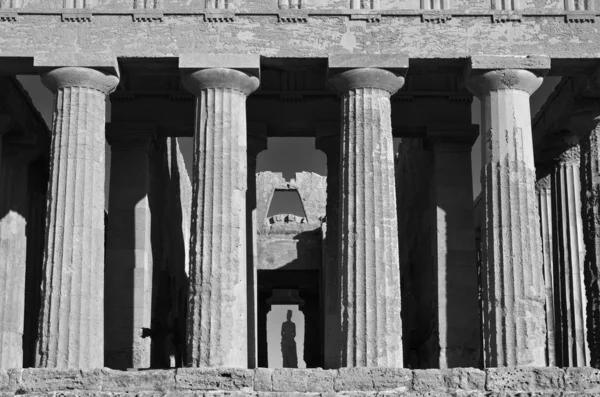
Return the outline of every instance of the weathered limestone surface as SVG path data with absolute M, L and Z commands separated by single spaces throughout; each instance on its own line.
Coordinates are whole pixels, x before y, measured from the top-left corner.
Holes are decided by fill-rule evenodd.
M 581 212 L 580 163 L 580 148 L 578 144 L 568 149 L 559 156 L 557 163 L 552 174 L 551 183 L 553 214 L 552 225 L 553 229 L 554 263 L 555 274 L 552 279 L 555 284 L 556 329 L 555 329 L 557 364 L 564 367 L 573 367 L 589 365 L 589 352 L 586 339 L 586 315 L 585 311 L 586 303 L 584 279 L 584 268 L 585 248 L 583 238 L 583 229 Z
M 557 366 L 556 353 L 555 324 L 555 296 L 554 285 L 553 244 L 552 209 L 551 180 L 551 176 L 547 175 L 536 182 L 536 190 L 538 201 L 538 205 L 540 216 L 540 224 L 542 243 L 542 250 L 546 296 L 546 325 L 547 329 L 546 338 L 546 353 L 547 365 L 552 366 Z
M 257 174 L 257 210 L 258 254 L 256 266 L 258 270 L 274 270 L 278 269 L 295 270 L 321 269 L 322 245 L 320 233 L 321 220 L 325 214 L 326 200 L 326 178 L 315 173 L 307 172 L 296 173 L 295 177 L 288 182 L 283 178 L 282 174 L 266 171 Z M 268 218 L 266 217 L 275 193 L 282 190 L 297 193 L 304 209 L 306 217 L 297 216 L 293 214 L 277 214 Z
M 404 78 L 386 70 L 373 68 L 358 68 L 330 76 L 330 87 L 342 95 L 342 117 L 340 183 L 340 209 L 339 252 L 341 287 L 341 314 L 340 365 L 344 367 L 403 367 L 399 261 L 393 145 L 391 130 L 390 96 L 403 86 Z
M 435 343 L 431 351 L 433 368 L 472 367 L 479 367 L 479 345 L 480 335 L 478 297 L 479 289 L 477 276 L 472 197 L 471 148 L 479 133 L 470 126 L 466 128 L 440 126 L 428 128 L 427 136 L 433 147 L 432 175 L 430 188 L 432 224 L 434 227 L 431 232 L 431 254 L 433 258 L 434 280 L 437 291 L 435 299 L 437 332 L 433 339 Z
M 597 396 L 600 392 L 600 371 L 590 368 L 504 368 L 481 370 L 470 368 L 414 370 L 387 368 L 347 368 L 338 370 L 304 369 L 265 369 L 248 370 L 225 368 L 204 369 L 198 368 L 182 368 L 175 370 L 158 370 L 134 372 L 123 372 L 106 369 L 82 370 L 17 369 L 0 371 L 0 392 L 4 396 L 53 396 L 58 394 L 68 396 L 97 396 L 108 397 L 116 395 L 167 396 L 220 396 L 224 395 L 261 397 L 293 396 L 304 397 L 353 396 L 403 396 L 412 397 L 491 396 L 506 397 L 529 396 L 590 396 Z
M 246 112 L 245 105 L 246 97 L 258 87 L 259 82 L 257 78 L 233 69 L 215 68 L 182 73 L 184 86 L 196 96 L 197 106 L 194 145 L 193 195 L 189 301 L 187 333 L 188 364 L 192 366 L 211 367 L 220 366 L 243 367 L 247 366 L 248 343 L 247 330 L 246 207 L 247 172 Z
M 221 52 L 226 53 L 260 53 L 270 56 L 327 56 L 332 53 L 390 53 L 408 51 L 412 57 L 425 58 L 460 59 L 474 53 L 523 54 L 535 52 L 566 59 L 598 53 L 600 49 L 600 34 L 593 23 L 571 24 L 564 21 L 565 11 L 551 0 L 522 2 L 527 4 L 531 14 L 523 17 L 520 23 L 510 24 L 511 40 L 494 39 L 507 36 L 507 23 L 493 23 L 490 17 L 490 3 L 482 0 L 452 2 L 455 10 L 463 9 L 450 20 L 431 29 L 431 24 L 422 22 L 419 0 L 412 0 L 405 2 L 389 1 L 390 8 L 376 25 L 348 18 L 358 10 L 349 10 L 347 1 L 322 2 L 327 10 L 316 10 L 308 19 L 308 23 L 290 25 L 278 22 L 276 1 L 245 1 L 240 3 L 248 8 L 245 13 L 236 15 L 233 23 L 217 24 L 206 22 L 203 14 L 205 2 L 201 0 L 188 1 L 172 0 L 164 4 L 166 14 L 161 22 L 137 23 L 130 17 L 135 11 L 132 0 L 102 1 L 94 8 L 84 10 L 90 14 L 96 13 L 90 24 L 94 29 L 83 29 L 81 24 L 62 21 L 60 16 L 65 11 L 60 0 L 39 0 L 19 10 L 21 16 L 17 22 L 0 24 L 4 56 L 30 56 L 37 51 L 47 51 L 51 48 L 58 52 L 87 51 L 94 53 L 114 51 L 123 56 L 175 57 L 181 53 L 193 49 L 199 53 Z M 378 40 L 386 46 L 373 45 L 374 33 Z M 463 7 L 457 7 L 455 3 L 462 3 Z M 77 37 L 77 41 L 64 39 Z
M 25 284 L 27 257 L 28 182 L 28 170 L 27 163 L 23 162 L 18 149 L 4 144 L 4 153 L 1 158 L 0 169 L 0 368 L 19 368 L 23 366 L 23 343 L 25 300 Z
M 590 352 L 590 366 L 600 368 L 600 222 L 600 208 L 598 204 L 600 200 L 600 121 L 597 114 L 589 117 L 595 125 L 581 140 L 581 176 L 581 187 L 583 192 L 582 199 L 583 234 L 586 252 L 585 257 L 584 278 L 586 290 L 587 308 L 587 339 Z
M 148 196 L 151 183 L 149 149 L 155 133 L 150 125 L 126 125 L 108 124 L 107 139 L 111 147 L 111 172 L 106 241 L 105 282 L 108 287 L 105 296 L 105 343 L 105 366 L 116 369 L 141 368 L 150 368 L 150 338 L 142 338 L 142 328 L 149 328 L 151 323 L 152 307 L 152 275 L 151 216 Z
M 119 81 L 117 77 L 91 68 L 75 67 L 62 67 L 46 72 L 41 80 L 55 95 L 52 135 L 50 178 L 47 207 L 46 236 L 42 290 L 42 301 L 36 357 L 36 366 L 64 368 L 91 368 L 103 366 L 104 346 L 104 212 L 105 142 L 104 135 L 106 95 L 113 91 Z
M 541 75 L 524 69 L 500 69 L 502 57 L 482 57 L 471 62 L 475 68 L 470 69 L 467 83 L 468 89 L 482 101 L 482 190 L 484 219 L 482 231 L 482 264 L 484 365 L 493 367 L 514 366 L 541 366 L 545 364 L 545 346 L 546 330 L 544 306 L 545 302 L 542 249 L 539 225 L 539 217 L 535 191 L 535 172 L 531 131 L 529 97 L 542 83 Z M 529 58 L 516 57 L 507 59 L 512 67 L 520 60 L 525 66 L 534 70 L 549 69 L 549 60 L 542 58 L 533 63 Z

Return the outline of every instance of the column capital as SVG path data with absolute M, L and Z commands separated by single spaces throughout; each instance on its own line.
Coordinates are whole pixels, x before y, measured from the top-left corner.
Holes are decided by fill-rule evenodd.
M 106 94 L 112 93 L 119 83 L 119 79 L 120 73 L 116 58 L 114 54 L 77 53 L 39 53 L 34 55 L 34 65 L 42 76 L 42 82 L 54 93 L 63 88 L 70 87 L 86 87 L 98 90 Z
M 179 67 L 181 71 L 183 85 L 189 91 L 198 96 L 201 91 L 205 89 L 216 88 L 223 88 L 236 90 L 248 95 L 257 89 L 259 85 L 260 69 L 260 56 L 255 54 L 203 54 L 192 53 L 188 54 L 181 54 L 179 60 Z
M 388 92 L 392 95 L 400 89 L 404 84 L 404 77 L 408 69 L 408 56 L 403 54 L 379 55 L 367 55 L 363 54 L 357 55 L 337 54 L 329 57 L 328 63 L 329 86 L 337 93 L 344 94 L 353 89 L 370 88 L 376 88 L 384 90 Z
M 486 96 L 490 91 L 507 90 L 518 90 L 527 92 L 530 95 L 537 90 L 542 83 L 544 77 L 550 68 L 550 58 L 546 56 L 510 56 L 480 55 L 471 57 L 465 71 L 465 78 L 466 85 L 470 92 L 479 97 Z
M 479 125 L 427 125 L 426 139 L 432 143 L 434 151 L 454 152 L 465 151 L 470 152 L 473 145 L 479 135 Z
M 156 138 L 156 127 L 154 123 L 116 123 L 112 122 L 106 124 L 106 139 L 110 146 L 112 151 L 148 151 L 151 143 Z
M 572 146 L 565 150 L 557 156 L 556 161 L 557 159 L 557 166 L 572 165 L 579 165 L 580 161 L 580 146 L 577 144 Z

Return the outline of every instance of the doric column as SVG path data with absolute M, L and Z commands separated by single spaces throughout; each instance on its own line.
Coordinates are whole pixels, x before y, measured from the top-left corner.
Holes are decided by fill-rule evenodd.
M 404 84 L 404 78 L 396 74 L 405 72 L 409 59 L 401 56 L 382 57 L 381 68 L 365 67 L 378 64 L 378 57 L 358 57 L 332 56 L 329 60 L 330 74 L 329 85 L 342 96 L 342 113 L 340 173 L 339 250 L 341 289 L 341 311 L 340 366 L 345 367 L 399 367 L 403 366 L 398 236 L 390 98 Z
M 257 364 L 257 348 L 258 344 L 257 337 L 257 273 L 256 268 L 258 259 L 257 234 L 258 227 L 256 213 L 256 176 L 257 158 L 258 154 L 267 148 L 267 131 L 265 123 L 251 123 L 248 128 L 248 147 L 247 151 L 248 171 L 248 183 L 246 207 L 246 214 L 247 218 L 246 229 L 248 231 L 247 238 L 247 272 L 248 292 L 247 296 L 248 302 L 248 336 L 249 340 L 248 363 L 248 368 L 256 368 Z
M 477 56 L 471 58 L 466 87 L 481 100 L 482 162 L 482 190 L 483 210 L 482 241 L 483 335 L 485 342 L 484 360 L 487 367 L 521 366 L 545 366 L 545 299 L 542 250 L 535 190 L 535 177 L 529 97 L 542 83 L 542 75 L 550 66 L 549 57 L 513 57 Z
M 338 256 L 339 230 L 339 184 L 340 154 L 340 125 L 336 124 L 322 124 L 317 127 L 316 148 L 324 152 L 327 158 L 327 192 L 326 215 L 326 230 L 324 238 L 324 257 L 322 269 L 322 296 L 323 326 L 324 332 L 323 337 L 324 369 L 339 368 L 340 364 L 339 346 L 340 324 L 340 299 L 339 295 L 340 281 Z
M 589 350 L 587 346 L 585 310 L 586 303 L 583 268 L 584 264 L 585 250 L 583 239 L 583 228 L 581 215 L 580 160 L 580 149 L 578 143 L 565 151 L 558 157 L 551 179 L 552 187 L 554 265 L 555 271 L 554 277 L 557 326 L 556 332 L 558 365 L 564 367 L 589 366 Z
M 585 257 L 585 280 L 587 303 L 587 339 L 590 352 L 590 366 L 600 369 L 600 220 L 600 173 L 600 110 L 596 108 L 596 112 L 589 115 L 590 129 L 581 139 L 581 173 L 583 232 L 586 252 Z
M 107 124 L 107 139 L 111 147 L 110 185 L 106 241 L 105 282 L 108 287 L 105 297 L 105 322 L 106 326 L 105 365 L 111 369 L 150 368 L 150 349 L 151 339 L 142 337 L 142 328 L 151 328 L 152 304 L 152 251 L 150 234 L 151 216 L 148 196 L 150 191 L 151 184 L 149 150 L 155 134 L 155 127 L 151 124 L 129 123 Z
M 203 367 L 246 367 L 248 363 L 246 215 L 247 166 L 246 99 L 259 85 L 258 78 L 248 74 L 248 70 L 258 73 L 259 56 L 184 56 L 179 59 L 184 86 L 196 96 L 196 113 L 194 147 L 193 194 L 190 258 L 190 283 L 187 332 L 188 365 Z M 230 65 L 245 71 L 226 68 Z
M 120 80 L 115 75 L 88 67 L 70 66 L 67 58 L 67 66 L 54 68 L 43 73 L 42 81 L 55 95 L 51 150 L 50 176 L 47 205 L 44 268 L 42 284 L 42 303 L 36 353 L 36 366 L 60 368 L 103 368 L 104 356 L 104 225 L 105 141 L 104 135 L 106 95 L 114 90 Z M 36 59 L 36 66 L 62 66 L 51 62 L 44 65 Z M 116 59 L 106 65 L 116 73 Z
M 437 302 L 437 328 L 439 340 L 434 345 L 439 346 L 439 351 L 432 351 L 431 363 L 440 368 L 463 367 L 478 367 L 480 355 L 479 349 L 480 333 L 478 299 L 479 288 L 478 283 L 474 229 L 472 173 L 471 164 L 471 148 L 478 135 L 478 125 L 464 127 L 456 126 L 428 126 L 427 137 L 434 150 L 432 169 L 431 194 L 432 229 L 430 233 L 432 239 L 433 275 L 437 282 L 437 291 L 434 295 Z
M 25 152 L 16 145 L 5 144 L 0 166 L 0 348 L 0 368 L 21 368 L 23 364 L 23 341 L 25 310 L 25 297 L 27 252 L 28 194 L 28 164 L 31 160 L 31 151 Z
M 536 189 L 540 218 L 540 222 L 545 288 L 546 320 L 546 326 L 547 330 L 546 339 L 546 358 L 548 366 L 556 366 L 556 364 L 555 314 L 554 272 L 553 261 L 552 211 L 551 176 L 547 175 L 536 182 Z

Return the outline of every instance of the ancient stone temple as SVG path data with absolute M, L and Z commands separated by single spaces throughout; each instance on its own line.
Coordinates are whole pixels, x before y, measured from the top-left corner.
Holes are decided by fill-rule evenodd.
M 0 395 L 112 395 L 116 393 L 191 395 L 258 395 L 557 396 L 600 396 L 600 34 L 596 26 L 598 3 L 591 1 L 395 0 L 0 0 Z M 309 137 L 327 159 L 326 176 L 304 171 L 287 180 L 278 172 L 257 172 L 260 155 L 273 138 Z M 296 325 L 281 325 L 282 350 L 291 351 L 286 367 L 305 362 L 307 369 L 274 368 L 268 357 L 267 318 L 276 305 L 296 305 L 303 321 L 303 339 L 296 338 Z M 52 124 L 48 127 L 16 76 L 37 75 L 54 97 Z M 277 193 L 295 196 L 303 214 L 268 212 Z M 548 76 L 560 80 L 538 111 L 532 111 L 531 100 Z M 191 173 L 187 171 L 179 138 L 193 137 Z M 471 152 L 480 137 L 481 170 L 472 168 Z M 481 193 L 474 199 L 473 173 L 480 175 Z

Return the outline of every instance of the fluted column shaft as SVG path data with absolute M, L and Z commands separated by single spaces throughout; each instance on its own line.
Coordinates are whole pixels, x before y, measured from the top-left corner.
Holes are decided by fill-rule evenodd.
M 258 87 L 258 79 L 236 70 L 221 68 L 214 68 L 183 74 L 183 83 L 196 97 L 196 110 L 194 148 L 193 193 L 190 257 L 190 283 L 187 334 L 188 365 L 203 367 L 227 366 L 232 367 L 246 367 L 248 363 L 247 297 L 246 206 L 247 172 L 246 97 Z
M 554 244 L 555 288 L 556 305 L 558 321 L 557 334 L 559 365 L 567 367 L 586 366 L 589 362 L 589 350 L 587 346 L 585 309 L 586 303 L 583 268 L 585 255 L 585 249 L 583 239 L 583 229 L 581 213 L 580 162 L 580 153 L 579 144 L 565 151 L 560 157 L 552 175 L 552 192 Z
M 10 154 L 1 157 L 0 170 L 0 368 L 21 368 L 23 364 L 23 341 L 25 309 L 25 285 L 27 250 L 27 235 L 28 169 L 27 165 L 20 161 L 17 152 L 13 150 Z M 4 149 L 8 152 L 8 144 Z
M 371 68 L 360 68 L 344 72 L 330 78 L 330 85 L 342 95 L 341 163 L 340 172 L 339 252 L 341 285 L 341 316 L 340 363 L 342 367 L 403 367 L 398 239 L 398 227 L 397 220 L 390 96 L 403 86 L 404 79 L 386 70 Z
M 540 219 L 540 223 L 542 247 L 542 253 L 545 285 L 546 319 L 547 334 L 546 337 L 546 358 L 548 366 L 557 366 L 556 355 L 555 322 L 555 297 L 554 286 L 553 247 L 552 210 L 551 177 L 552 176 L 548 175 L 536 182 L 536 189 Z
M 483 331 L 485 365 L 491 367 L 514 366 L 545 366 L 545 299 L 542 252 L 539 224 L 539 217 L 535 191 L 535 172 L 531 128 L 529 97 L 541 84 L 542 78 L 531 72 L 519 69 L 507 69 L 473 73 L 467 80 L 468 88 L 481 99 L 482 109 L 482 195 L 484 216 L 482 235 Z
M 36 367 L 73 368 L 103 368 L 104 346 L 103 302 L 104 296 L 104 207 L 105 141 L 104 136 L 106 95 L 116 87 L 119 78 L 93 69 L 78 67 L 63 67 L 44 73 L 42 81 L 55 95 L 52 134 L 50 176 L 47 205 L 45 246 L 42 287 L 42 303 L 36 354 Z
M 600 220 L 600 168 L 600 118 L 596 115 L 590 116 L 593 126 L 590 132 L 581 139 L 581 153 L 580 176 L 582 192 L 582 211 L 584 238 L 586 251 L 585 256 L 585 280 L 587 304 L 587 339 L 590 352 L 590 365 L 600 369 Z

